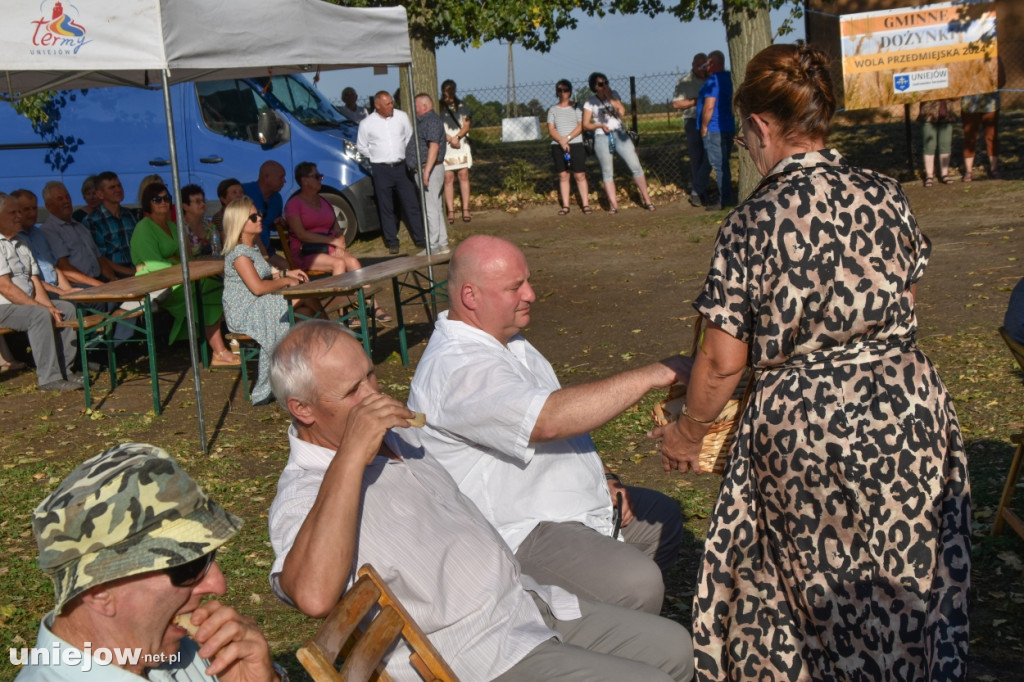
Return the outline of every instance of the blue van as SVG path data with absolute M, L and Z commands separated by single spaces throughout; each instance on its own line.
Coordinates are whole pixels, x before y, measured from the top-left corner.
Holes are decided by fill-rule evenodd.
M 300 162 L 313 161 L 324 176 L 322 195 L 333 205 L 350 244 L 357 235 L 380 230 L 369 162 L 356 151 L 357 125 L 342 115 L 301 76 L 279 75 L 270 77 L 182 83 L 170 87 L 181 183 L 202 186 L 212 207 L 216 206 L 216 188 L 221 180 L 233 177 L 244 183 L 256 180 L 260 166 L 269 159 L 280 162 L 289 179 L 282 193 L 286 199 L 298 189 L 291 170 Z M 158 173 L 170 184 L 170 161 L 162 91 L 123 87 L 58 92 L 47 106 L 48 121 L 35 126 L 10 106 L 0 106 L 0 190 L 7 192 L 23 187 L 39 193 L 47 181 L 61 179 L 75 198 L 85 177 L 108 170 L 116 172 L 126 189 L 126 204 L 135 204 L 135 189 L 145 176 Z

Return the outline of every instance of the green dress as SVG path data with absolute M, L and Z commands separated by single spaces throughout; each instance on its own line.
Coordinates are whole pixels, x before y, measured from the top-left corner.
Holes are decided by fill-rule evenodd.
M 179 267 L 178 258 L 178 237 L 176 224 L 169 220 L 170 236 L 158 225 L 148 217 L 142 219 L 136 226 L 130 241 L 130 250 L 133 262 L 138 269 L 137 274 L 146 274 L 170 267 Z M 187 338 L 185 297 L 183 285 L 175 285 L 165 297 L 159 299 L 159 307 L 173 315 L 174 321 L 169 340 L 170 344 L 182 338 Z M 218 280 L 207 278 L 200 281 L 204 321 L 208 325 L 221 319 L 223 314 L 221 300 L 223 284 Z

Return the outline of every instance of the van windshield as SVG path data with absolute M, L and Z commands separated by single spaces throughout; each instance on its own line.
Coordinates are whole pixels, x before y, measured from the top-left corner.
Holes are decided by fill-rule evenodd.
M 324 97 L 302 79 L 291 76 L 271 76 L 270 86 L 266 91 L 267 95 L 277 100 L 280 106 L 308 127 L 339 127 L 350 123 L 347 118 L 338 113 Z M 254 79 L 261 86 L 266 87 L 267 77 Z

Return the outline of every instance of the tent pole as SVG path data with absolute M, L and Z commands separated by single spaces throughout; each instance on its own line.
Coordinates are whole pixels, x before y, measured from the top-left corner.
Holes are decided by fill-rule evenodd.
M 411 110 L 411 121 L 417 165 L 416 175 L 421 178 L 418 186 L 420 197 L 420 207 L 426 243 L 425 248 L 427 255 L 432 254 L 431 241 L 431 234 L 426 209 L 426 190 L 422 173 L 424 159 L 421 158 L 415 100 L 415 94 L 413 89 L 412 66 L 411 61 L 406 70 L 407 79 L 406 88 L 410 94 Z M 437 314 L 436 305 L 436 297 L 431 296 L 431 303 L 432 312 L 435 318 Z M 428 266 L 428 277 L 433 283 L 433 266 Z M 437 158 L 437 163 L 443 166 L 444 157 Z M 400 302 L 396 301 L 396 305 L 400 305 Z
M 206 436 L 199 368 L 198 345 L 196 335 L 196 326 L 193 293 L 193 287 L 190 281 L 188 260 L 190 253 L 190 248 L 185 235 L 185 229 L 178 225 L 178 247 L 182 273 L 186 307 L 186 315 L 190 355 L 192 365 L 200 443 L 203 454 L 208 454 L 208 445 Z M 162 85 L 169 146 L 173 189 L 172 198 L 172 205 L 179 203 L 177 199 L 181 196 L 181 189 L 176 152 L 176 144 L 167 70 L 161 69 Z M 183 208 L 178 205 L 178 218 L 181 222 Z

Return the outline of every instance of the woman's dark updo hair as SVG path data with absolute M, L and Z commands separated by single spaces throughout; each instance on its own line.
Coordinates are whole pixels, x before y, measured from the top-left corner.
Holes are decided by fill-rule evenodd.
M 592 72 L 588 78 L 588 83 L 589 87 L 592 92 L 596 93 L 596 83 L 599 78 L 607 82 L 608 82 L 608 78 L 605 74 L 598 72 Z
M 556 84 L 556 88 L 560 86 L 568 89 L 571 97 L 572 93 L 573 93 L 573 89 L 572 85 L 570 81 L 566 79 L 560 79 Z
M 770 46 L 761 51 L 748 63 L 744 80 L 736 92 L 733 103 L 743 117 L 753 114 L 768 113 L 778 120 L 783 137 L 794 136 L 827 139 L 831 120 L 836 110 L 836 105 L 829 68 L 831 61 L 826 53 L 801 41 L 796 44 L 779 44 Z

